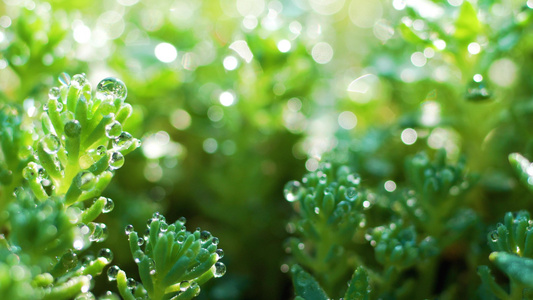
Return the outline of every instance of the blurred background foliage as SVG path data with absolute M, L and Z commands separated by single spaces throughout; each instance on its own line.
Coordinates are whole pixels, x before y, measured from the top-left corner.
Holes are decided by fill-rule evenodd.
M 533 158 L 531 123 L 533 117 L 532 86 L 532 1 L 519 0 L 371 0 L 165 0 L 61 1 L 3 0 L 0 4 L 0 101 L 20 105 L 31 118 L 46 99 L 47 92 L 61 72 L 86 73 L 93 86 L 103 77 L 114 76 L 125 82 L 134 112 L 124 129 L 142 138 L 142 147 L 131 154 L 104 195 L 115 200 L 116 210 L 100 219 L 109 226 L 110 238 L 103 244 L 115 253 L 116 263 L 129 270 L 135 267 L 127 249 L 123 228 L 129 223 L 140 229 L 155 210 L 163 212 L 169 221 L 185 215 L 190 226 L 200 226 L 220 237 L 228 273 L 200 294 L 200 299 L 280 299 L 292 296 L 284 244 L 288 236 L 286 228 L 293 208 L 283 198 L 283 186 L 287 181 L 300 178 L 305 171 L 316 171 L 325 158 L 348 165 L 359 173 L 366 185 L 387 194 L 406 182 L 405 158 L 421 151 L 447 150 L 449 160 L 466 157 L 466 169 L 479 176 L 477 185 L 467 194 L 464 206 L 477 210 L 486 225 L 503 217 L 505 211 L 532 208 L 526 188 L 520 185 L 506 158 L 511 151 Z M 105 291 L 107 283 L 99 278 L 95 291 Z

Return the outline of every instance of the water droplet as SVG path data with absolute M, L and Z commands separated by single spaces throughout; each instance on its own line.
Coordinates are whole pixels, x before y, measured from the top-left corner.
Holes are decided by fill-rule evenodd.
M 112 123 L 108 124 L 105 128 L 105 132 L 107 137 L 111 139 L 114 139 L 118 137 L 122 132 L 122 125 L 117 121 L 113 121 Z
M 56 110 L 57 112 L 61 112 L 63 109 L 63 103 L 59 102 L 58 102 L 56 106 Z
M 319 177 L 319 183 L 322 184 L 326 184 L 328 180 L 328 179 L 326 174 L 321 174 L 323 175 Z
M 55 100 L 59 99 L 60 95 L 60 89 L 58 87 L 54 87 L 50 89 L 48 95 L 50 99 L 55 99 Z
M 98 155 L 100 157 L 104 156 L 107 150 L 105 146 L 101 145 L 97 147 L 96 151 L 96 155 Z
M 128 149 L 131 145 L 132 144 L 134 139 L 132 135 L 130 133 L 126 132 L 121 132 L 119 136 L 113 141 L 113 145 L 114 147 L 119 149 L 120 150 Z
M 71 81 L 70 75 L 64 72 L 63 73 L 62 72 L 58 78 L 58 79 L 61 84 L 66 86 L 70 85 L 70 79 Z
M 102 211 L 103 213 L 107 213 L 111 212 L 114 208 L 114 203 L 112 199 L 108 198 L 106 198 L 106 202 Z
M 88 82 L 84 74 L 77 74 L 73 76 L 71 80 L 71 85 L 77 88 L 82 88 L 85 84 L 89 83 Z
M 218 278 L 223 276 L 226 272 L 226 266 L 221 262 L 216 262 L 214 266 L 214 271 L 213 273 L 215 278 Z
M 70 138 L 75 138 L 79 136 L 81 132 L 81 126 L 78 120 L 70 120 L 65 124 L 64 129 L 65 135 Z
M 133 232 L 134 232 L 134 226 L 130 224 L 128 224 L 125 228 L 125 234 L 128 235 Z
M 131 290 L 135 289 L 137 287 L 137 283 L 135 279 L 131 278 L 128 278 L 127 281 L 127 287 Z
M 138 243 L 137 241 L 138 246 L 142 246 L 144 244 L 144 240 L 141 236 L 139 239 L 138 237 Z
M 188 281 L 182 281 L 180 284 L 180 291 L 186 291 L 190 286 L 190 282 Z
M 78 188 L 85 191 L 92 189 L 95 186 L 96 182 L 96 178 L 92 172 L 88 171 L 83 171 L 77 176 L 76 181 Z
M 182 224 L 180 225 L 185 225 L 186 221 L 186 218 L 182 216 L 183 217 L 181 217 L 177 220 Z
M 49 134 L 44 137 L 41 140 L 42 145 L 45 152 L 49 154 L 53 154 L 57 153 L 60 147 L 60 142 L 59 138 L 55 135 L 51 134 Z
M 109 167 L 111 170 L 115 170 L 118 169 L 123 166 L 124 163 L 124 159 L 123 155 L 119 152 L 113 152 L 110 157 L 109 162 Z
M 124 83 L 120 80 L 112 77 L 108 77 L 99 82 L 97 86 L 96 97 L 99 99 L 105 99 L 109 97 L 116 99 L 124 100 L 127 95 L 127 89 Z
M 490 237 L 493 242 L 497 242 L 499 238 L 499 235 L 497 231 L 494 231 L 490 233 Z
M 219 241 L 220 240 L 216 237 L 214 237 L 211 239 L 211 243 L 214 245 L 218 245 Z
M 142 250 L 136 250 L 133 254 L 134 262 L 138 264 L 139 263 L 140 263 L 144 256 L 145 256 Z
M 465 97 L 467 100 L 472 101 L 481 101 L 489 99 L 491 96 L 491 94 L 486 86 L 485 82 L 482 80 L 478 82 L 472 81 L 468 87 Z
M 45 111 L 45 112 L 49 110 L 49 107 L 47 103 L 46 102 L 43 106 L 43 111 Z
M 204 242 L 208 241 L 211 237 L 211 233 L 208 231 L 201 231 L 200 236 L 201 240 Z
M 166 232 L 168 229 L 168 224 L 166 222 L 162 221 L 160 224 L 160 231 L 162 232 Z
M 118 266 L 114 265 L 109 268 L 107 272 L 108 280 L 111 281 L 115 281 L 117 278 L 118 272 L 119 274 L 120 268 Z
M 37 175 L 37 174 L 32 165 L 27 165 L 23 170 L 23 177 L 28 180 L 35 178 Z
M 357 197 L 357 190 L 353 187 L 349 187 L 345 192 L 345 196 L 347 200 L 354 201 Z
M 64 254 L 61 260 L 63 262 L 63 266 L 67 269 L 69 269 L 73 268 L 77 265 L 78 259 L 76 253 L 73 252 L 72 249 L 69 249 L 67 253 Z
M 217 248 L 216 253 L 218 257 L 218 259 L 220 259 L 224 257 L 224 251 L 222 249 L 218 249 Z
M 103 258 L 108 262 L 106 263 L 110 263 L 113 259 L 113 254 L 111 250 L 107 248 L 103 248 L 99 251 L 98 256 L 99 257 Z
M 284 195 L 287 201 L 292 202 L 298 200 L 300 194 L 303 188 L 300 182 L 298 181 L 290 181 L 285 185 L 284 190 Z

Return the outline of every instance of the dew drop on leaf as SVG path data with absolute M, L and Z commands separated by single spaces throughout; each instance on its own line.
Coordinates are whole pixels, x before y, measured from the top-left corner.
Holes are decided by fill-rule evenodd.
M 71 85 L 72 85 L 77 88 L 81 88 L 82 87 L 88 82 L 85 75 L 83 74 L 77 74 L 73 76 L 71 80 Z
M 106 198 L 106 202 L 102 211 L 103 213 L 107 213 L 111 212 L 114 208 L 114 203 L 112 199 L 108 198 Z
M 135 289 L 137 287 L 137 283 L 135 279 L 131 278 L 128 278 L 127 283 L 127 287 L 131 290 Z
M 208 231 L 201 231 L 200 236 L 201 240 L 204 242 L 208 241 L 211 237 L 211 233 Z
M 223 276 L 226 272 L 226 266 L 221 262 L 216 262 L 214 266 L 214 271 L 213 273 L 215 278 L 218 278 Z
M 302 186 L 300 182 L 298 181 L 290 181 L 285 185 L 284 190 L 284 195 L 287 201 L 292 202 L 296 201 L 299 197 L 299 193 L 300 194 L 302 190 Z
M 224 257 L 224 251 L 222 249 L 218 249 L 217 248 L 216 253 L 218 257 L 218 259 L 220 259 Z
M 49 134 L 44 137 L 41 140 L 42 145 L 45 152 L 49 154 L 53 154 L 57 153 L 60 147 L 60 142 L 59 138 L 55 135 L 51 134 Z
M 188 281 L 182 281 L 180 284 L 180 291 L 185 291 L 189 288 L 190 284 L 190 282 Z
M 107 125 L 106 124 L 105 130 L 106 136 L 111 139 L 115 139 L 115 138 L 119 137 L 122 132 L 122 125 L 117 121 L 113 121 L 113 122 Z
M 60 95 L 60 89 L 58 87 L 54 87 L 50 89 L 48 95 L 50 99 L 57 99 L 55 100 L 59 99 Z
M 61 261 L 63 262 L 63 266 L 67 269 L 70 269 L 76 266 L 78 261 L 78 259 L 76 253 L 73 252 L 72 249 L 69 249 L 63 256 Z
M 125 232 L 127 236 L 128 235 L 134 231 L 134 226 L 132 224 L 128 224 L 125 228 Z
M 81 132 L 81 126 L 78 120 L 70 120 L 65 124 L 64 129 L 65 135 L 70 138 L 75 138 L 79 136 Z
M 120 150 L 128 149 L 131 145 L 134 139 L 130 133 L 126 132 L 121 132 L 119 136 L 113 141 L 113 146 L 119 149 Z
M 62 73 L 61 73 L 58 79 L 61 84 L 66 86 L 70 85 L 70 79 L 71 81 L 70 75 L 64 72 Z
M 108 262 L 106 263 L 110 263 L 113 259 L 113 254 L 111 250 L 107 248 L 103 248 L 99 251 L 98 256 L 99 257 L 103 258 Z
M 79 189 L 84 190 L 84 191 L 89 190 L 93 188 L 96 182 L 96 179 L 93 173 L 89 171 L 82 171 L 80 175 L 76 178 L 76 183 Z
M 112 77 L 108 77 L 99 82 L 97 86 L 96 97 L 99 99 L 107 99 L 109 96 L 115 99 L 125 100 L 127 94 L 127 89 L 124 83 L 120 80 Z
M 111 170 L 119 169 L 119 168 L 123 166 L 124 162 L 124 158 L 122 154 L 119 152 L 113 152 L 109 160 L 109 166 Z
M 111 281 L 115 281 L 117 278 L 118 272 L 119 274 L 120 268 L 118 266 L 114 265 L 109 268 L 107 272 L 108 280 Z

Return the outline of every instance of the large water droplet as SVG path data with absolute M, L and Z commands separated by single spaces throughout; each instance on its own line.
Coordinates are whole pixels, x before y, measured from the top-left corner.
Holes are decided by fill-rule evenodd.
M 75 138 L 79 136 L 81 132 L 81 126 L 78 120 L 70 120 L 65 124 L 64 129 L 65 135 L 70 138 Z
M 118 266 L 114 265 L 109 268 L 107 272 L 108 280 L 111 281 L 115 281 L 117 278 L 118 272 L 119 274 L 120 268 Z
M 76 183 L 79 188 L 84 191 L 89 190 L 93 188 L 96 182 L 96 178 L 92 172 L 88 171 L 82 171 L 82 172 L 77 178 Z
M 106 198 L 106 202 L 104 206 L 102 211 L 103 213 L 107 213 L 111 212 L 114 208 L 114 203 L 112 199 L 108 198 Z
M 123 166 L 124 162 L 124 158 L 122 154 L 119 152 L 113 152 L 109 160 L 109 166 L 111 170 L 119 169 L 119 168 Z
M 299 181 L 290 181 L 285 185 L 284 190 L 284 195 L 287 201 L 292 202 L 296 201 L 298 199 L 303 187 Z
M 61 84 L 66 86 L 70 85 L 70 75 L 64 72 L 63 73 L 62 72 L 58 78 L 58 79 Z
M 468 87 L 467 90 L 465 97 L 467 100 L 474 101 L 481 101 L 489 99 L 491 96 L 491 94 L 486 86 L 485 82 L 483 81 L 475 82 L 477 81 L 472 81 Z
M 137 287 L 137 283 L 135 279 L 131 278 L 128 278 L 127 281 L 127 287 L 131 290 L 135 289 Z
M 89 83 L 88 82 L 85 75 L 83 74 L 77 74 L 73 76 L 71 80 L 71 85 L 77 88 L 82 88 L 85 84 Z
M 105 132 L 107 137 L 111 139 L 115 139 L 115 138 L 119 137 L 122 132 L 122 125 L 117 121 L 113 121 L 112 123 L 108 124 L 105 128 Z
M 44 137 L 41 140 L 42 145 L 45 152 L 49 154 L 53 154 L 57 153 L 60 147 L 60 142 L 59 138 L 55 135 L 51 134 L 49 134 Z
M 50 89 L 48 95 L 50 99 L 55 99 L 55 100 L 59 99 L 61 93 L 59 88 L 58 87 L 54 87 Z
M 211 233 L 208 231 L 202 231 L 201 230 L 200 237 L 203 242 L 207 242 L 211 237 Z
M 125 234 L 129 236 L 129 234 L 133 232 L 134 230 L 134 226 L 130 224 L 128 224 L 125 228 Z
M 108 77 L 99 82 L 97 86 L 96 97 L 99 99 L 106 99 L 109 97 L 116 99 L 124 100 L 127 95 L 127 89 L 124 83 L 120 80 L 112 77 Z
M 222 249 L 218 249 L 217 248 L 216 253 L 218 257 L 218 259 L 220 259 L 224 257 L 224 251 Z
M 180 284 L 180 291 L 185 291 L 189 288 L 190 284 L 190 282 L 188 281 L 182 281 Z
M 119 136 L 113 141 L 113 146 L 119 150 L 121 150 L 128 149 L 131 145 L 134 139 L 132 135 L 130 133 L 126 132 L 121 132 Z
M 103 248 L 99 251 L 98 256 L 99 257 L 104 258 L 106 260 L 108 264 L 113 260 L 113 254 L 111 250 L 107 248 Z
M 29 165 L 30 166 L 26 166 L 23 170 L 23 177 L 28 180 L 35 178 L 37 175 L 37 173 L 33 167 Z
M 214 271 L 213 273 L 215 278 L 218 278 L 223 276 L 226 272 L 226 266 L 221 262 L 216 262 L 214 266 Z

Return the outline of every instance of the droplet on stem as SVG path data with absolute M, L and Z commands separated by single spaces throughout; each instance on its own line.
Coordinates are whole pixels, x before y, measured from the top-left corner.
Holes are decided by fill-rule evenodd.
M 302 186 L 300 182 L 298 181 L 290 181 L 285 185 L 284 190 L 284 195 L 287 201 L 292 202 L 296 201 L 299 197 L 299 195 L 302 190 Z

